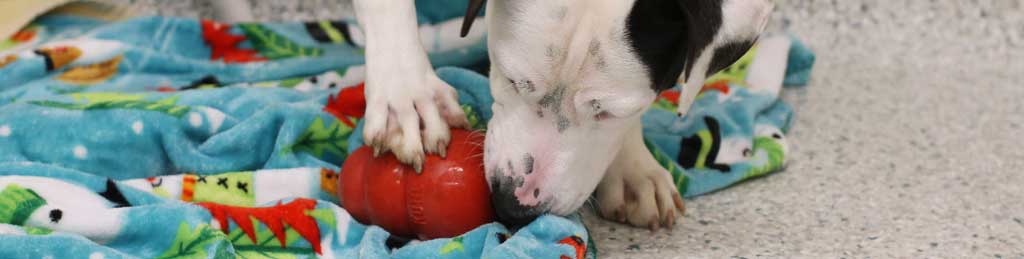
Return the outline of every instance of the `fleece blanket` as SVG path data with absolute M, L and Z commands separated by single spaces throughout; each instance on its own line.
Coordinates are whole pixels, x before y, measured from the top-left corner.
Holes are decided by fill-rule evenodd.
M 348 154 L 361 144 L 363 57 L 358 28 L 345 21 L 228 24 L 171 17 L 145 17 L 110 23 L 77 16 L 43 16 L 0 44 L 0 258 L 553 258 L 595 258 L 594 243 L 578 217 L 543 216 L 523 228 L 512 230 L 492 222 L 457 237 L 420 241 L 391 235 L 383 229 L 356 222 L 336 201 L 338 170 Z M 776 98 L 779 90 L 745 87 L 743 62 L 712 79 L 688 116 L 679 119 L 672 112 L 679 91 L 665 92 L 644 117 L 648 146 L 673 176 L 683 196 L 691 197 L 780 169 L 783 164 L 791 110 Z M 438 76 L 455 87 L 473 126 L 482 129 L 491 115 L 488 80 L 470 69 L 438 68 Z M 487 61 L 483 32 L 466 39 L 438 35 L 424 43 L 435 66 L 473 66 Z M 786 83 L 804 83 L 814 57 L 797 43 L 790 49 Z M 421 32 L 449 30 L 451 15 L 421 15 Z

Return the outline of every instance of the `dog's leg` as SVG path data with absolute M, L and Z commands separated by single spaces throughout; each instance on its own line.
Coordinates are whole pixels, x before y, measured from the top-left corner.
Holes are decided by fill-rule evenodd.
M 448 126 L 467 127 L 468 123 L 457 99 L 455 90 L 437 77 L 420 42 L 413 0 L 354 0 L 356 17 L 365 35 L 366 70 L 367 74 L 365 95 L 367 99 L 364 134 L 365 142 L 374 148 L 376 154 L 390 150 L 404 163 L 413 165 L 420 172 L 424 158 L 424 151 L 444 155 L 449 139 Z
M 609 168 L 605 177 L 598 186 L 595 193 L 599 214 L 604 218 L 640 227 L 647 227 L 653 231 L 660 227 L 671 228 L 675 223 L 676 218 L 684 213 L 684 203 L 674 185 L 670 174 L 662 167 L 658 163 L 643 143 L 642 127 L 638 121 L 632 130 L 628 132 L 622 148 Z

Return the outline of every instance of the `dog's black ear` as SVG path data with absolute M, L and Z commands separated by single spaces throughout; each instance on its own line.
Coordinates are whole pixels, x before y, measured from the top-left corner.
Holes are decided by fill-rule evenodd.
M 480 9 L 485 5 L 486 0 L 469 0 L 469 4 L 467 7 L 460 33 L 460 37 L 465 37 L 468 33 L 475 19 L 479 13 Z
M 627 20 L 628 35 L 635 51 L 639 54 L 641 60 L 648 68 L 652 81 L 653 90 L 660 91 L 673 87 L 680 76 L 687 77 L 701 51 L 709 45 L 722 24 L 722 11 L 721 6 L 722 0 L 636 0 Z

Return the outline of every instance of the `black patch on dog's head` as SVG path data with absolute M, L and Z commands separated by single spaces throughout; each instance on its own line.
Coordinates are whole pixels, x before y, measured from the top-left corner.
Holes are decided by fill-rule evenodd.
M 673 87 L 680 75 L 684 73 L 688 76 L 701 51 L 712 43 L 713 38 L 722 25 L 722 0 L 637 0 L 628 16 L 626 26 L 628 37 L 633 48 L 647 67 L 653 84 L 651 88 L 658 92 Z

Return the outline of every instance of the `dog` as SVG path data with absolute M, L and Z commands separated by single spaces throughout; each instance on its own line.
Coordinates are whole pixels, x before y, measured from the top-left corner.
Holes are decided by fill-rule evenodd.
M 487 125 L 484 160 L 487 179 L 498 220 L 514 227 L 526 224 L 541 214 L 570 215 L 594 197 L 598 214 L 607 219 L 653 230 L 671 227 L 684 211 L 684 204 L 669 174 L 659 165 L 644 144 L 640 118 L 661 91 L 682 84 L 678 113 L 682 116 L 691 105 L 706 77 L 731 65 L 751 48 L 765 27 L 774 5 L 766 0 L 470 0 L 460 31 L 464 37 L 473 28 L 478 14 L 484 9 L 483 23 L 486 34 L 490 60 L 489 79 L 494 99 L 493 116 Z M 391 151 L 403 162 L 421 170 L 425 154 L 445 155 L 450 127 L 468 127 L 454 89 L 436 76 L 418 36 L 415 7 L 413 0 L 349 0 L 365 41 L 366 99 L 364 138 L 376 155 Z

